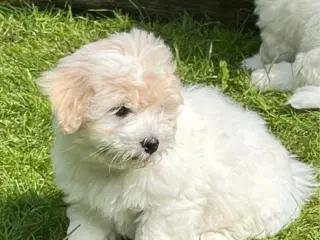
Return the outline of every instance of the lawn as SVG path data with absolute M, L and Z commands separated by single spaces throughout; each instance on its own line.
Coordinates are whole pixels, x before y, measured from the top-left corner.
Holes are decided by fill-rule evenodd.
M 61 194 L 55 187 L 52 177 L 52 172 L 48 150 L 52 142 L 52 136 L 50 128 L 50 109 L 47 99 L 42 96 L 36 86 L 35 82 L 40 72 L 53 66 L 59 58 L 73 51 L 81 45 L 105 36 L 115 31 L 127 30 L 134 25 L 154 32 L 158 35 L 162 36 L 171 47 L 176 57 L 179 75 L 184 83 L 200 83 L 218 86 L 223 91 L 247 108 L 257 111 L 267 122 L 271 132 L 283 141 L 286 147 L 293 153 L 301 157 L 301 161 L 308 162 L 317 167 L 319 177 L 320 161 L 320 111 L 297 111 L 284 104 L 291 93 L 266 92 L 261 94 L 250 85 L 248 72 L 241 71 L 238 64 L 244 57 L 257 51 L 260 38 L 252 33 L 224 27 L 215 23 L 194 21 L 190 16 L 182 15 L 179 19 L 169 22 L 150 22 L 134 20 L 120 13 L 114 13 L 112 17 L 73 16 L 67 11 L 51 11 L 42 12 L 34 8 L 17 9 L 0 5 L 0 240 L 60 240 L 64 238 L 68 219 L 64 216 L 65 207 L 61 199 Z M 270 240 L 320 240 L 320 193 L 304 209 L 300 218 Z

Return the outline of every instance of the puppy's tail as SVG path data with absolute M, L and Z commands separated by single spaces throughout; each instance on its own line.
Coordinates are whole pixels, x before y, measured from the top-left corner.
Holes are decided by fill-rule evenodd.
M 287 103 L 291 105 L 293 107 L 297 109 L 313 109 L 320 108 L 320 87 L 314 86 L 306 86 L 298 89 L 290 99 L 289 99 Z
M 297 196 L 296 194 L 295 199 L 298 203 L 303 203 L 307 201 L 315 192 L 320 185 L 317 183 L 314 169 L 310 166 L 304 163 L 300 162 L 295 159 L 292 159 L 291 163 L 291 167 L 295 184 L 296 186 L 297 192 Z

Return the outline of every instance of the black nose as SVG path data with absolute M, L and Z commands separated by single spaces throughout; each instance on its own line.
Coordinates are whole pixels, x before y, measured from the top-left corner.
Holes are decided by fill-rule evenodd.
M 153 137 L 150 137 L 146 138 L 142 141 L 140 143 L 141 145 L 144 149 L 146 153 L 151 154 L 157 151 L 159 144 L 159 143 L 158 139 L 157 139 Z

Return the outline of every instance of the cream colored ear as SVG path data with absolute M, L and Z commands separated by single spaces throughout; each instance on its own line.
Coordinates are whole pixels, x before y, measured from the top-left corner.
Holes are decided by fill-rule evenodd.
M 56 69 L 43 73 L 38 81 L 38 85 L 44 94 L 49 96 L 53 113 L 57 120 L 60 127 L 65 133 L 70 134 L 76 132 L 80 127 L 83 122 L 84 116 L 87 109 L 89 100 L 93 93 L 92 89 L 89 85 L 84 72 L 76 68 L 64 68 L 60 69 Z

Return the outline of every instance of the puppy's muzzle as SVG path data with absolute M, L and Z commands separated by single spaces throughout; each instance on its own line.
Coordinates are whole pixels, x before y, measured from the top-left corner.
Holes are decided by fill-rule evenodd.
M 153 137 L 149 137 L 147 138 L 146 138 L 142 141 L 140 143 L 146 153 L 151 154 L 152 154 L 157 151 L 159 144 L 159 140 Z

